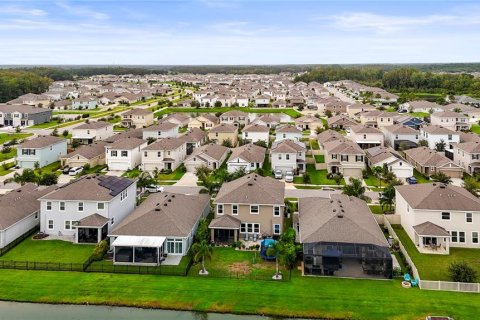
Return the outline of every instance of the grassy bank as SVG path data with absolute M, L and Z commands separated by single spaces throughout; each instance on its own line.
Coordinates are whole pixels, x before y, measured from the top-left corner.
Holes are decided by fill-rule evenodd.
M 178 277 L 143 275 L 34 271 L 0 270 L 1 300 L 23 301 L 49 303 L 102 304 L 203 311 L 286 316 L 317 317 L 336 319 L 424 319 L 427 314 L 440 314 L 452 316 L 456 319 L 472 319 L 476 317 L 480 303 L 480 295 L 461 293 L 426 291 L 415 289 L 402 289 L 399 281 L 384 281 L 302 277 L 296 276 L 290 281 L 285 282 L 242 280 L 234 280 L 226 278 Z

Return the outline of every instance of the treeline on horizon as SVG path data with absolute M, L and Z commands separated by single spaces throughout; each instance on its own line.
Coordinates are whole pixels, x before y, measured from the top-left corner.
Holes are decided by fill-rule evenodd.
M 372 67 L 348 67 L 333 66 L 317 68 L 296 77 L 295 81 L 302 81 L 307 83 L 314 81 L 321 83 L 332 81 L 345 80 L 352 80 L 370 86 L 380 87 L 388 91 L 398 93 L 415 93 L 421 92 L 451 94 L 467 94 L 475 96 L 480 96 L 480 78 L 467 73 L 436 73 L 429 71 L 424 71 L 413 68 L 399 68 L 388 70 Z

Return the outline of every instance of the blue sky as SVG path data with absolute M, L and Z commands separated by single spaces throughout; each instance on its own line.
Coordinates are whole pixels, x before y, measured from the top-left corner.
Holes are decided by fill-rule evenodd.
M 296 1 L 188 0 L 166 1 L 157 0 L 141 1 L 113 0 L 91 1 L 58 0 L 17 1 L 1 0 L 0 5 L 0 64 L 253 64 L 370 63 L 459 62 L 480 62 L 480 1 L 444 1 L 440 0 L 420 1 Z

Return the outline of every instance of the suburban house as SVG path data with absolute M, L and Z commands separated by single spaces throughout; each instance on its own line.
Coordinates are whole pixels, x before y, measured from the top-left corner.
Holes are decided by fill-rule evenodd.
M 323 143 L 324 155 L 325 162 L 329 173 L 340 173 L 345 176 L 357 177 L 361 177 L 363 169 L 365 169 L 365 158 L 364 160 L 365 152 L 356 143 L 345 139 L 333 140 Z
M 296 127 L 302 130 L 309 130 L 314 131 L 318 128 L 323 128 L 323 125 L 322 120 L 310 114 L 294 119 Z
M 307 149 L 304 143 L 299 141 L 286 139 L 282 140 L 273 142 L 271 149 L 270 154 L 271 167 L 273 171 L 280 170 L 284 173 L 287 171 L 291 171 L 298 174 L 304 172 L 306 169 L 306 153 Z
M 256 123 L 252 123 L 252 124 L 247 125 L 243 128 L 242 133 L 242 139 L 246 142 L 250 142 L 254 143 L 260 141 L 264 141 L 268 146 L 269 141 L 270 133 L 269 135 L 270 130 L 267 126 Z
M 275 108 L 286 108 L 287 106 L 287 102 L 283 99 L 279 99 L 277 100 L 271 105 Z
M 286 125 L 281 125 L 276 127 L 275 130 L 275 141 L 285 140 L 286 139 L 298 141 L 302 138 L 302 131 L 293 125 L 285 124 Z
M 43 123 L 50 122 L 52 117 L 52 110 L 44 108 L 34 107 L 27 105 L 16 105 L 0 104 L 0 126 L 6 126 L 19 127 L 30 126 Z
M 353 119 L 345 115 L 336 115 L 329 118 L 327 119 L 327 123 L 329 128 L 336 129 L 342 129 L 340 130 L 346 129 L 359 124 Z
M 230 174 L 240 169 L 244 170 L 248 173 L 255 170 L 263 167 L 263 165 L 267 149 L 263 147 L 252 144 L 248 144 L 232 149 L 232 153 L 229 158 L 227 162 L 227 169 Z
M 210 143 L 211 144 L 204 145 L 194 149 L 190 155 L 185 158 L 184 163 L 185 167 L 188 172 L 194 172 L 198 167 L 205 166 L 212 170 L 218 169 L 223 163 L 226 159 L 228 155 L 230 149 L 221 145 Z
M 419 129 L 427 124 L 425 121 L 417 117 L 414 117 L 406 115 L 403 115 L 399 116 L 395 116 L 394 119 L 394 124 L 398 124 L 406 126 L 416 130 L 420 130 Z
M 331 141 L 338 140 L 344 140 L 344 136 L 340 133 L 336 131 L 329 129 L 324 131 L 317 135 L 317 141 L 319 145 L 320 150 L 324 150 L 324 144 Z
M 469 130 L 470 127 L 469 118 L 463 114 L 451 111 L 445 111 L 441 112 L 436 112 L 430 115 L 431 120 L 431 124 L 434 125 L 442 126 L 453 131 L 464 131 Z
M 420 253 L 449 254 L 449 247 L 478 248 L 480 244 L 478 222 L 480 218 L 480 199 L 476 197 L 463 188 L 449 184 L 435 183 L 396 186 L 396 197 L 395 214 L 400 216 L 402 226 Z
M 413 176 L 413 166 L 404 159 L 401 156 L 398 152 L 393 149 L 388 147 L 378 146 L 365 150 L 366 154 L 367 163 L 370 168 L 377 167 L 382 167 L 386 165 L 390 172 L 394 173 L 397 178 L 404 179 Z
M 72 129 L 72 139 L 79 141 L 82 144 L 90 144 L 95 141 L 104 140 L 114 135 L 113 128 L 113 124 L 107 122 L 101 121 L 97 121 L 95 122 L 91 122 L 85 123 Z
M 460 138 L 459 133 L 451 130 L 442 126 L 430 125 L 431 126 L 426 126 L 420 129 L 421 139 L 427 140 L 429 149 L 436 149 L 436 144 L 443 141 L 446 145 L 445 150 L 453 149 L 453 143 L 460 143 Z
M 107 143 L 103 141 L 98 141 L 91 144 L 86 145 L 82 145 L 66 155 L 61 157 L 60 159 L 62 167 L 68 166 L 69 167 L 82 167 L 88 164 L 90 167 L 94 167 L 98 165 L 104 165 L 106 157 L 105 147 Z
M 190 121 L 190 117 L 187 115 L 180 113 L 172 113 L 168 115 L 159 120 L 161 121 L 159 122 L 163 122 L 167 121 L 176 124 L 180 127 L 186 127 Z
M 331 194 L 329 198 L 310 197 L 299 199 L 298 208 L 298 214 L 294 214 L 294 228 L 297 232 L 297 239 L 303 246 L 303 275 L 321 275 L 360 278 L 380 277 L 392 278 L 392 259 L 386 239 L 365 201 L 358 198 L 339 194 Z
M 270 177 L 264 177 L 255 173 L 252 173 L 230 182 L 224 183 L 220 189 L 215 199 L 215 216 L 208 226 L 211 230 L 211 242 L 230 243 L 241 239 L 255 241 L 262 238 L 280 236 L 283 230 L 283 221 L 285 206 L 284 200 L 285 194 L 285 187 L 283 182 L 274 179 Z
M 137 185 L 135 180 L 120 177 L 99 175 L 87 175 L 59 187 L 52 192 L 40 198 L 40 231 L 46 234 L 62 238 L 77 243 L 97 243 L 106 238 L 109 231 L 131 213 L 135 209 Z
M 377 110 L 372 110 L 374 111 L 370 111 L 362 112 L 360 115 L 360 120 L 362 125 L 378 128 L 380 128 L 393 125 L 393 116 L 394 114 L 390 112 L 386 112 Z
M 473 175 L 480 173 L 480 141 L 472 141 L 468 142 L 464 142 L 457 144 L 453 145 L 453 154 L 454 162 L 458 165 L 462 167 L 468 174 Z
M 401 149 L 405 150 L 409 148 L 417 148 L 419 139 L 420 132 L 409 126 L 404 125 L 400 124 L 395 124 L 395 125 L 383 127 L 383 132 L 385 139 L 385 144 L 397 150 Z
M 204 131 L 200 129 L 196 128 L 192 128 L 184 134 L 179 137 L 180 138 L 184 140 L 186 142 L 187 154 L 188 155 L 192 153 L 194 149 L 206 143 L 208 139 L 207 133 Z
M 193 195 L 169 193 L 159 193 L 151 195 L 127 217 L 108 233 L 113 251 L 113 264 L 118 265 L 126 265 L 130 264 L 141 265 L 179 265 L 182 256 L 186 255 L 194 241 L 194 237 L 201 219 L 206 217 L 210 211 L 210 198 L 208 194 L 199 194 Z
M 417 147 L 419 148 L 409 149 L 404 151 L 406 160 L 413 166 L 421 173 L 428 176 L 442 172 L 448 176 L 454 178 L 461 178 L 463 173 L 463 168 L 459 165 L 455 164 L 453 160 L 451 160 L 441 153 L 433 150 L 426 147 Z
M 225 123 L 222 123 L 212 128 L 208 131 L 208 137 L 211 141 L 215 141 L 216 143 L 221 144 L 226 140 L 230 140 L 232 144 L 232 146 L 236 146 L 238 141 L 238 127 L 234 125 Z
M 150 138 L 157 139 L 172 137 L 174 138 L 179 136 L 179 125 L 175 123 L 164 121 L 152 126 L 143 129 L 143 139 L 146 140 Z
M 61 157 L 67 154 L 67 140 L 63 138 L 52 136 L 39 136 L 30 140 L 25 140 L 24 142 L 17 146 L 16 162 L 19 167 L 24 168 L 29 168 L 31 169 L 35 167 L 35 163 L 38 163 L 40 168 L 60 160 Z
M 121 126 L 129 128 L 141 128 L 151 126 L 154 122 L 154 113 L 150 111 L 140 108 L 134 108 L 122 114 Z
M 147 146 L 142 148 L 141 161 L 141 167 L 143 171 L 154 171 L 155 169 L 162 170 L 174 170 L 180 166 L 187 155 L 186 150 L 186 142 L 180 138 L 162 138 Z
M 0 250 L 39 225 L 40 223 L 40 203 L 37 199 L 54 190 L 57 186 L 44 187 L 46 186 L 38 186 L 32 183 L 28 183 L 23 186 L 4 195 L 0 196 L 0 206 L 2 210 L 0 214 Z
M 97 108 L 98 104 L 98 101 L 92 97 L 82 97 L 80 98 L 74 99 L 71 104 L 71 108 L 75 110 L 89 109 L 93 109 Z
M 15 99 L 11 100 L 6 103 L 11 104 L 21 104 L 39 107 L 47 108 L 52 100 L 49 96 L 42 94 L 27 93 L 20 96 Z
M 142 160 L 141 151 L 143 149 L 147 146 L 147 142 L 145 140 L 132 137 L 125 137 L 105 146 L 106 154 L 106 163 L 108 167 L 108 170 L 118 171 L 122 171 L 131 170 L 140 165 Z
M 415 101 L 410 101 L 405 103 L 401 105 L 400 106 L 399 110 L 405 110 L 409 112 L 421 112 L 425 113 L 436 112 L 440 112 L 444 111 L 444 107 L 443 106 L 436 103 L 430 102 L 426 100 L 419 100 Z
M 365 104 L 356 103 L 354 104 L 348 105 L 346 108 L 346 112 L 348 116 L 354 119 L 357 117 L 359 118 L 357 114 L 361 112 L 373 111 L 376 110 L 376 107 L 371 105 Z
M 280 124 L 281 119 L 280 116 L 273 114 L 264 114 L 257 118 L 253 121 L 254 123 L 266 126 L 269 128 L 276 128 L 276 126 Z
M 206 113 L 198 116 L 195 118 L 191 119 L 189 123 L 188 124 L 188 128 L 198 128 L 206 130 L 213 127 L 219 123 L 219 118 L 214 115 Z
M 358 144 L 362 149 L 366 149 L 378 146 L 384 146 L 384 136 L 382 132 L 378 129 L 374 127 L 368 127 L 361 125 L 351 126 L 347 131 L 347 138 Z
M 223 124 L 227 124 L 237 126 L 245 125 L 249 123 L 249 121 L 248 114 L 244 112 L 236 110 L 232 110 L 224 113 L 220 116 L 220 123 Z

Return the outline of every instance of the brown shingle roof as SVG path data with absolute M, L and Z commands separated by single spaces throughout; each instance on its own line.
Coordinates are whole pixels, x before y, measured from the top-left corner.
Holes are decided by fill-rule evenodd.
M 190 155 L 184 160 L 187 161 L 194 157 L 203 155 L 204 154 L 218 161 L 222 159 L 225 154 L 229 151 L 229 148 L 221 145 L 210 143 L 212 144 L 205 145 L 194 149 L 191 155 Z
M 17 147 L 22 148 L 26 148 L 39 149 L 47 147 L 51 145 L 58 144 L 56 143 L 66 142 L 66 139 L 54 136 L 39 136 L 35 138 L 25 141 Z
M 109 149 L 118 150 L 131 150 L 135 148 L 140 146 L 146 142 L 145 140 L 132 137 L 127 137 L 125 138 L 119 139 L 112 143 L 112 144 L 108 145 Z
M 214 229 L 240 229 L 240 227 L 241 221 L 238 219 L 230 215 L 225 214 L 225 215 L 220 216 L 212 220 L 209 225 L 209 228 Z
M 442 166 L 448 163 L 453 162 L 444 155 L 426 147 L 420 147 L 416 148 L 409 149 L 404 151 L 407 156 L 422 166 L 432 166 L 437 167 Z
M 269 132 L 269 128 L 267 126 L 255 123 L 253 124 L 251 124 L 244 127 L 243 131 L 246 132 Z
M 107 143 L 103 141 L 98 141 L 88 145 L 82 145 L 72 152 L 69 153 L 65 156 L 62 158 L 71 158 L 75 156 L 79 155 L 87 159 L 92 159 L 100 155 L 105 154 L 105 147 Z
M 82 125 L 75 127 L 74 130 L 77 129 L 98 129 L 112 126 L 113 128 L 113 124 L 107 122 L 101 121 L 96 121 L 94 122 L 90 121 L 92 122 L 82 124 Z
M 187 142 L 180 138 L 175 138 L 169 137 L 167 138 L 159 139 L 157 140 L 153 143 L 144 148 L 143 150 L 172 150 L 176 149 L 180 147 Z
M 221 132 L 228 133 L 233 133 L 238 131 L 238 128 L 235 126 L 230 124 L 224 123 L 222 123 L 210 129 L 210 132 L 216 132 L 223 133 Z
M 207 137 L 207 133 L 204 131 L 198 128 L 191 128 L 190 130 L 183 135 L 178 138 L 180 138 L 187 142 L 191 143 L 195 143 L 200 141 L 206 138 Z
M 271 153 L 293 153 L 302 152 L 306 151 L 305 143 L 287 139 L 283 140 L 274 142 L 271 149 Z
M 262 163 L 264 160 L 266 152 L 266 148 L 252 144 L 247 144 L 242 146 L 232 149 L 232 153 L 229 159 L 230 160 L 231 159 L 240 158 L 250 163 Z
M 154 113 L 145 109 L 139 108 L 134 108 L 122 114 L 125 115 L 147 115 L 152 114 Z
M 79 221 L 77 225 L 79 227 L 102 227 L 108 222 L 108 218 L 107 218 L 96 213 L 88 216 L 80 220 Z
M 292 125 L 284 125 L 277 127 L 275 130 L 276 133 L 302 133 L 302 131 L 296 127 Z
M 431 222 L 428 221 L 415 226 L 413 226 L 413 228 L 418 235 L 425 236 L 436 236 L 449 237 L 450 235 L 448 231 L 447 231 L 442 227 L 435 224 Z

